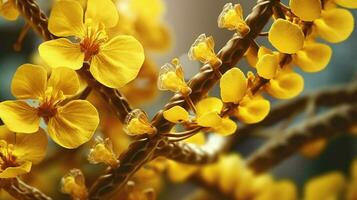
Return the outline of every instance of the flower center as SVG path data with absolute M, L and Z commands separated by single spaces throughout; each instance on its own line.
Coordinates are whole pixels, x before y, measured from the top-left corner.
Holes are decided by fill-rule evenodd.
M 94 41 L 93 41 L 89 38 L 84 38 L 82 42 L 80 44 L 80 48 L 81 52 L 84 52 L 85 56 L 84 60 L 87 61 L 89 61 L 91 57 L 99 53 L 99 44 Z
M 47 124 L 49 120 L 49 119 L 54 116 L 55 116 L 57 112 L 57 108 L 50 102 L 46 102 L 42 103 L 38 109 L 38 116 L 42 117 L 45 121 Z
M 6 141 L 2 140 L 0 142 L 0 170 L 2 171 L 9 167 L 15 167 L 19 166 L 17 162 L 16 161 L 16 157 L 12 154 L 13 148 L 14 148 L 12 144 L 8 144 Z

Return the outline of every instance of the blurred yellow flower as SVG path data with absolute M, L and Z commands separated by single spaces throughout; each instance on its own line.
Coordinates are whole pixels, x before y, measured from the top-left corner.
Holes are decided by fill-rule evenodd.
M 105 85 L 112 88 L 121 88 L 136 77 L 144 60 L 144 51 L 142 46 L 134 37 L 126 35 L 117 35 L 109 38 L 106 31 L 117 24 L 118 20 L 118 12 L 113 2 L 109 0 L 88 0 L 87 6 L 85 12 L 79 2 L 68 0 L 59 0 L 54 5 L 49 20 L 49 29 L 54 35 L 62 37 L 75 36 L 75 42 L 65 38 L 56 39 L 42 43 L 39 47 L 39 51 L 40 55 L 50 67 L 67 67 L 71 69 L 77 70 L 81 68 L 84 62 L 90 63 L 90 71 L 96 80 Z
M 309 158 L 313 158 L 319 155 L 325 148 L 327 144 L 327 140 L 325 138 L 322 138 L 318 139 L 306 144 L 300 149 L 300 153 Z
M 281 19 L 277 19 L 272 25 L 269 31 L 269 33 L 268 38 L 270 42 L 279 52 L 289 54 L 293 54 L 297 52 L 303 48 L 304 42 L 304 34 L 301 28 L 297 25 L 289 21 Z
M 0 126 L 0 178 L 13 178 L 17 176 L 25 174 L 30 172 L 32 164 L 36 164 L 40 162 L 46 155 L 47 143 L 47 138 L 45 134 L 41 128 L 35 133 L 30 135 L 24 134 L 16 134 L 10 131 L 5 125 Z
M 198 102 L 196 106 L 197 112 L 196 121 L 198 125 L 204 127 L 208 127 L 212 129 L 219 134 L 224 135 L 229 135 L 234 133 L 237 128 L 237 127 L 236 123 L 227 117 L 221 117 L 220 114 L 223 108 L 223 102 L 218 98 L 212 97 L 208 97 Z
M 0 0 L 0 15 L 4 17 L 5 19 L 10 20 L 16 20 L 19 15 L 19 13 L 18 9 L 17 9 L 15 4 L 15 0 Z
M 246 24 L 243 18 L 243 10 L 240 4 L 233 5 L 232 3 L 227 3 L 224 7 L 218 19 L 218 27 L 221 28 L 226 28 L 229 30 L 235 30 L 243 36 L 247 34 L 250 30 L 249 26 Z
M 83 200 L 87 199 L 88 195 L 88 193 L 87 189 L 85 185 L 85 179 L 83 173 L 78 169 L 73 169 L 61 179 L 61 192 L 71 195 L 72 198 L 78 200 Z
M 66 97 L 76 94 L 79 88 L 79 81 L 75 71 L 65 68 L 59 68 L 53 69 L 49 79 L 45 69 L 41 66 L 28 64 L 24 64 L 17 69 L 13 78 L 11 86 L 12 94 L 19 100 L 5 101 L 0 103 L 0 117 L 4 123 L 11 131 L 21 133 L 33 133 L 39 130 L 40 122 L 41 118 L 47 125 L 48 134 L 55 142 L 65 148 L 75 148 L 90 140 L 99 123 L 99 117 L 96 109 L 90 102 L 83 100 L 76 100 L 66 101 Z
M 305 21 L 312 21 L 320 17 L 322 9 L 322 5 L 321 0 L 290 0 L 290 5 L 291 11 L 301 19 Z

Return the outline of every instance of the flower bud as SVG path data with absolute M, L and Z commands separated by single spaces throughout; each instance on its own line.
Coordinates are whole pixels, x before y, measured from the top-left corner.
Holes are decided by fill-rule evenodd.
M 128 135 L 132 135 L 132 136 L 136 135 L 149 134 L 153 134 L 155 131 L 155 127 L 154 127 L 150 124 L 146 114 L 142 111 L 140 109 L 136 109 L 131 112 L 130 112 L 126 118 L 125 123 L 126 123 L 126 127 L 125 129 Z
M 85 179 L 82 172 L 78 169 L 71 169 L 69 173 L 64 176 L 61 181 L 61 191 L 64 193 L 71 195 L 72 198 L 76 200 L 83 200 L 87 199 L 88 195 L 88 193 L 87 189 L 85 185 Z
M 240 4 L 233 5 L 232 3 L 228 3 L 224 6 L 223 10 L 219 16 L 218 20 L 218 24 L 219 28 L 225 28 L 229 30 L 235 30 L 241 34 L 243 36 L 244 36 L 249 33 L 250 29 L 248 25 L 245 22 L 243 18 L 243 12 L 242 8 Z
M 118 166 L 119 162 L 117 159 L 115 154 L 114 153 L 111 141 L 107 137 L 104 141 L 102 138 L 98 137 L 96 139 L 96 143 L 90 150 L 88 157 L 88 161 L 93 164 L 104 163 L 114 168 L 114 167 Z
M 203 63 L 208 63 L 213 67 L 217 67 L 221 65 L 221 61 L 217 56 L 214 51 L 214 41 L 212 37 L 206 37 L 206 35 L 205 34 L 201 34 L 196 40 L 191 47 L 189 51 L 188 55 L 191 60 L 197 60 Z

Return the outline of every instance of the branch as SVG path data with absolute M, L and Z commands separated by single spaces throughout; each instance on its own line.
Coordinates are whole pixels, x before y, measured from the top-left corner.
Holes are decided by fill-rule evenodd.
M 351 126 L 357 122 L 357 107 L 356 103 L 351 105 L 342 105 L 332 109 L 328 112 L 317 117 L 301 123 L 295 127 L 288 129 L 269 141 L 260 148 L 252 155 L 248 158 L 247 165 L 257 173 L 261 173 L 268 170 L 300 149 L 305 144 L 313 140 L 320 138 L 329 138 L 345 131 Z
M 33 187 L 28 185 L 17 178 L 12 178 L 14 179 L 0 179 L 0 187 L 6 191 L 12 196 L 17 199 L 22 200 L 51 200 L 51 198 L 47 196 L 37 189 Z

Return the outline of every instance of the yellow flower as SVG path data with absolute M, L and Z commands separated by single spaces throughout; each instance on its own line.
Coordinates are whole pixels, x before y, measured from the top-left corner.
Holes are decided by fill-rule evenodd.
M 294 24 L 293 23 L 286 20 L 281 19 L 277 19 L 272 25 L 269 31 L 269 33 L 268 38 L 270 42 L 278 51 L 282 53 L 293 54 L 297 52 L 303 48 L 304 40 L 305 39 L 304 34 L 302 30 L 298 25 Z
M 211 66 L 217 67 L 221 62 L 219 58 L 217 56 L 214 51 L 214 42 L 213 37 L 206 37 L 206 35 L 205 34 L 201 34 L 195 41 L 192 45 L 189 51 L 188 55 L 191 60 L 197 60 L 203 63 L 207 63 L 211 64 Z
M 97 139 L 96 137 L 96 143 L 90 150 L 88 157 L 88 161 L 93 164 L 104 163 L 112 167 L 113 168 L 117 166 L 118 166 L 119 162 L 117 159 L 115 153 L 114 155 L 113 147 L 111 141 L 107 137 L 104 141 L 102 138 L 98 137 Z
M 42 118 L 47 125 L 48 134 L 55 142 L 65 148 L 75 148 L 90 140 L 99 123 L 99 119 L 97 111 L 88 101 L 82 100 L 76 100 L 66 101 L 66 97 L 77 93 L 79 86 L 78 77 L 74 71 L 66 68 L 61 68 L 53 69 L 50 77 L 48 79 L 46 70 L 40 66 L 28 64 L 24 64 L 18 68 L 13 78 L 11 86 L 12 93 L 18 100 L 0 102 L 0 117 L 11 131 L 22 133 L 33 133 L 39 130 L 40 122 Z
M 336 3 L 341 6 L 348 8 L 353 8 L 351 9 L 357 8 L 357 2 L 354 0 L 334 0 L 335 2 Z
M 61 192 L 71 195 L 72 198 L 75 199 L 79 200 L 83 200 L 87 199 L 88 195 L 88 193 L 87 189 L 85 185 L 85 179 L 83 173 L 78 169 L 73 169 L 61 179 Z
M 332 49 L 328 45 L 320 43 L 310 42 L 306 42 L 303 48 L 295 54 L 293 55 L 294 63 L 304 71 L 307 72 L 318 72 L 326 68 L 332 56 Z
M 187 95 L 191 93 L 191 89 L 190 88 L 186 83 L 184 77 L 184 73 L 181 65 L 178 59 L 172 59 L 172 64 L 168 63 L 161 67 L 159 75 L 158 84 L 158 88 L 161 90 L 169 90 L 173 92 L 179 92 L 185 95 Z
M 237 127 L 236 123 L 228 118 L 224 118 L 220 116 L 221 111 L 223 108 L 223 104 L 221 100 L 217 98 L 213 97 L 209 97 L 202 100 L 198 102 L 196 106 L 197 112 L 196 121 L 198 125 L 204 127 L 208 127 L 212 129 L 216 132 L 222 135 L 229 135 L 234 133 L 237 128 Z
M 306 184 L 304 188 L 304 200 L 319 200 L 334 199 L 338 199 L 338 198 L 340 194 L 344 189 L 346 185 L 346 182 L 344 177 L 341 173 L 337 172 L 331 172 L 333 173 L 326 174 L 309 180 Z
M 128 135 L 135 135 L 148 134 L 152 134 L 155 132 L 155 128 L 150 124 L 146 114 L 142 111 L 140 109 L 136 109 L 132 111 L 131 111 L 126 118 L 125 123 L 126 125 L 125 130 Z
M 19 15 L 19 13 L 18 9 L 17 9 L 15 4 L 15 0 L 0 0 L 0 15 L 4 17 L 5 19 L 10 20 L 16 20 Z
M 164 111 L 163 114 L 164 118 L 169 121 L 173 123 L 177 123 L 184 122 L 189 120 L 189 114 L 185 109 L 180 106 L 175 106 L 169 109 Z
M 337 8 L 333 8 L 329 9 L 323 10 L 320 18 L 315 20 L 314 22 L 314 26 L 318 35 L 323 39 L 327 41 L 332 43 L 336 43 L 341 42 L 347 39 L 352 33 L 354 29 L 354 18 L 351 12 L 345 9 Z
M 245 123 L 250 124 L 257 123 L 261 121 L 269 114 L 270 108 L 270 102 L 259 95 L 256 95 L 252 97 L 250 95 L 246 95 L 241 101 L 235 112 L 235 116 L 241 121 Z
M 301 19 L 305 21 L 312 21 L 320 17 L 322 9 L 322 5 L 321 0 L 290 0 L 290 7 L 292 12 Z
M 228 102 L 238 104 L 240 101 L 244 96 L 246 94 L 248 81 L 247 80 L 243 72 L 238 68 L 232 68 L 222 75 L 220 82 L 221 95 L 222 101 L 226 103 Z
M 10 131 L 5 125 L 0 126 L 0 178 L 13 178 L 26 173 L 30 172 L 32 164 L 36 164 L 40 162 L 44 157 L 46 153 L 47 145 L 47 138 L 45 134 L 41 128 L 35 133 L 30 135 L 22 134 L 16 134 Z
M 247 34 L 250 30 L 249 26 L 246 24 L 243 18 L 243 10 L 240 4 L 233 5 L 232 3 L 228 3 L 224 6 L 223 10 L 219 16 L 218 21 L 218 27 L 221 28 L 226 28 L 229 30 L 235 30 L 243 36 Z
M 354 160 L 352 163 L 350 171 L 351 180 L 348 186 L 348 188 L 346 198 L 348 200 L 353 200 L 357 199 L 357 189 L 356 191 L 357 183 L 357 160 Z
M 90 71 L 96 80 L 108 87 L 115 88 L 121 88 L 136 77 L 144 60 L 144 53 L 142 45 L 132 36 L 124 35 L 118 35 L 111 38 L 107 36 L 107 29 L 116 25 L 118 21 L 118 14 L 115 5 L 109 0 L 88 0 L 87 7 L 85 13 L 79 2 L 68 0 L 59 0 L 54 5 L 49 20 L 49 30 L 54 34 L 61 37 L 75 36 L 75 41 L 74 43 L 68 39 L 64 38 L 57 39 L 45 42 L 40 45 L 39 50 L 40 55 L 48 65 L 54 68 L 59 67 L 67 67 L 71 69 L 77 70 L 81 68 L 84 62 L 90 62 Z

